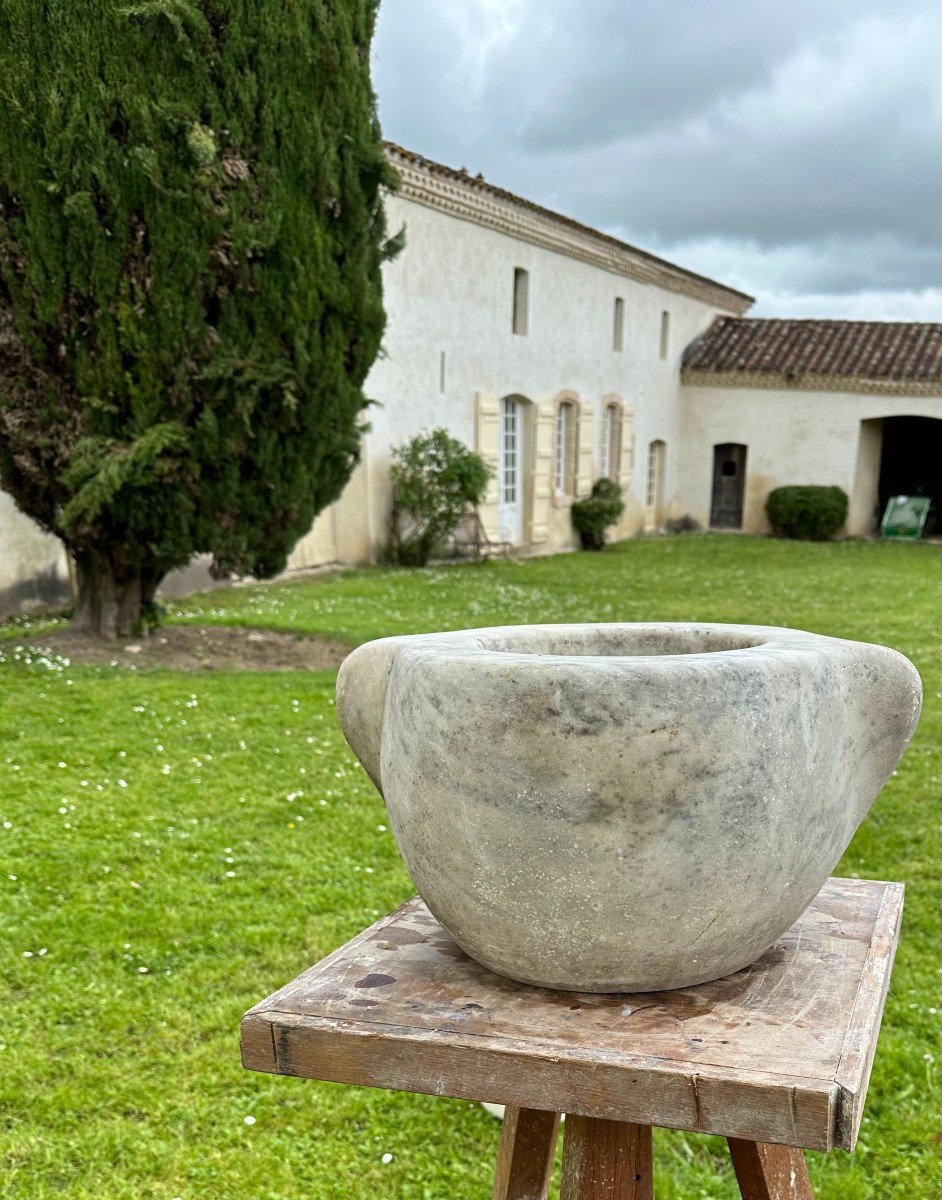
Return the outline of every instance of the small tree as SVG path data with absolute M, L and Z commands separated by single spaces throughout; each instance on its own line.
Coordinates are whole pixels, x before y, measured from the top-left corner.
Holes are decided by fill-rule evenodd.
M 378 0 L 283 0 L 275 6 L 262 0 L 5 0 L 0 8 L 0 480 L 24 512 L 62 539 L 78 567 L 77 627 L 109 635 L 132 632 L 164 573 L 201 551 L 212 554 L 216 573 L 275 574 L 316 513 L 338 496 L 358 458 L 364 382 L 384 330 L 380 265 L 396 247 L 385 239 L 381 189 L 394 181 L 381 144 L 370 77 L 370 48 Z
M 394 500 L 394 526 L 390 549 L 390 559 L 403 564 L 423 565 L 454 531 L 463 513 L 479 504 L 484 498 L 490 473 L 483 459 L 443 429 L 436 429 L 428 433 L 420 434 L 393 450 L 391 472 Z
M 588 498 L 578 501 L 572 505 L 571 516 L 574 527 L 580 535 L 582 548 L 599 551 L 605 547 L 605 530 L 618 522 L 622 515 L 625 507 L 621 489 L 613 480 L 603 477 L 596 481 Z

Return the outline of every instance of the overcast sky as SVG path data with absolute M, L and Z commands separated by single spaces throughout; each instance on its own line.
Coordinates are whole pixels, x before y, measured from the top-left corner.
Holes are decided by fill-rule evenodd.
M 375 48 L 375 78 L 385 136 L 431 158 L 484 175 L 490 181 L 758 296 L 754 314 L 942 320 L 942 4 L 937 0 L 383 0 Z

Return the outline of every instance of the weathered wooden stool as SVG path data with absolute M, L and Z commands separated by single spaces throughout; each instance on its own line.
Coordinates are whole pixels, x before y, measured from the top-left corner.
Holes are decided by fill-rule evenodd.
M 650 1200 L 652 1193 L 652 1125 L 727 1136 L 742 1196 L 750 1200 L 805 1200 L 812 1194 L 802 1150 L 854 1149 L 898 933 L 904 888 L 898 884 L 832 878 L 793 929 L 754 966 L 719 981 L 673 992 L 614 996 L 556 992 L 516 984 L 481 967 L 459 949 L 417 898 L 382 920 L 248 1012 L 242 1023 L 242 1063 L 252 1070 L 507 1104 L 493 1196 L 499 1200 L 534 1200 L 546 1196 L 560 1114 L 566 1113 L 562 1200 Z

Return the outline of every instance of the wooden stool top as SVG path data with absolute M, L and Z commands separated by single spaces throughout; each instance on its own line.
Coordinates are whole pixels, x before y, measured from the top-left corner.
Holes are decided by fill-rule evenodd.
M 411 900 L 249 1011 L 242 1022 L 242 1063 L 252 1070 L 476 1100 L 823 1150 L 855 1145 L 899 929 L 903 898 L 901 884 L 831 878 L 793 929 L 752 966 L 724 979 L 677 991 L 616 996 L 552 991 L 518 984 L 486 970 L 461 951 L 418 899 Z

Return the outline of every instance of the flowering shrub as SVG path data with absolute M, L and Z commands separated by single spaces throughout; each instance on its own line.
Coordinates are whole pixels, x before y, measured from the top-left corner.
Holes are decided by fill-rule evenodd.
M 425 565 L 434 552 L 454 531 L 462 515 L 483 501 L 490 473 L 483 459 L 441 428 L 417 436 L 393 450 L 391 472 L 394 501 L 390 535 L 389 560 L 404 565 Z

